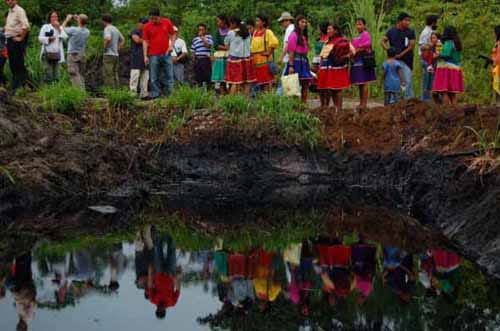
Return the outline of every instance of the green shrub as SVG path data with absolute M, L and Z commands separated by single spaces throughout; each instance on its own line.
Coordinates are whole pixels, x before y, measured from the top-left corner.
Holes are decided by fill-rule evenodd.
M 216 101 L 214 93 L 201 88 L 196 88 L 185 86 L 180 86 L 174 90 L 171 96 L 167 99 L 166 104 L 169 108 L 172 108 L 177 110 L 190 111 L 201 109 L 207 109 L 213 107 Z
M 113 88 L 104 88 L 103 93 L 104 97 L 108 100 L 110 106 L 116 108 L 127 108 L 129 109 L 135 106 L 137 100 L 136 95 L 126 88 L 121 88 L 117 89 Z
M 42 100 L 44 109 L 47 111 L 69 114 L 80 111 L 84 104 L 87 98 L 87 94 L 85 90 L 62 83 L 55 83 L 57 84 L 48 85 L 41 88 L 38 93 L 39 96 Z
M 225 95 L 218 100 L 218 108 L 222 110 L 225 115 L 232 116 L 237 116 L 243 114 L 249 113 L 253 109 L 251 101 L 248 97 L 241 95 Z

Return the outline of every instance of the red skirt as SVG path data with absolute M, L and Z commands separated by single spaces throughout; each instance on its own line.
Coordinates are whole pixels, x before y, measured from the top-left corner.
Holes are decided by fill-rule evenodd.
M 271 74 L 269 66 L 267 63 L 263 63 L 255 66 L 256 79 L 256 83 L 259 84 L 269 84 L 274 82 L 274 76 Z
M 328 246 L 323 245 L 319 245 L 318 247 L 320 258 L 320 264 L 324 266 L 341 267 L 346 267 L 350 265 L 351 259 L 351 247 L 342 245 Z
M 343 67 L 325 67 L 321 66 L 318 75 L 318 89 L 339 90 L 349 88 L 350 84 L 349 71 L 347 66 Z
M 241 58 L 231 57 L 228 59 L 225 76 L 225 81 L 230 84 L 239 84 L 252 83 L 256 81 L 256 76 L 255 67 L 252 58 Z

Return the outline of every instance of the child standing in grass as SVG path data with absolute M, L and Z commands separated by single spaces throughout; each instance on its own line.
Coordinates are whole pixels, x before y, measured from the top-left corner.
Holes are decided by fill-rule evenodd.
M 389 105 L 394 104 L 399 102 L 401 95 L 401 89 L 404 90 L 405 86 L 404 81 L 402 75 L 402 66 L 400 62 L 395 58 L 397 54 L 397 50 L 392 47 L 387 50 L 387 60 L 383 64 L 382 68 L 383 68 L 382 80 L 384 85 L 384 104 Z

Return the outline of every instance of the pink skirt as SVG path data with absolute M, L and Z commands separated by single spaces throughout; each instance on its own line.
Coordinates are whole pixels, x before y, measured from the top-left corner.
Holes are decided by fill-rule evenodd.
M 447 62 L 439 63 L 436 69 L 434 79 L 432 90 L 434 92 L 457 93 L 464 93 L 464 82 L 463 73 L 461 67 L 457 65 Z

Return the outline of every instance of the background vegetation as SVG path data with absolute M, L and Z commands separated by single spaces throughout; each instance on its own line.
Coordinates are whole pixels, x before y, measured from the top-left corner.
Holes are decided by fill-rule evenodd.
M 413 24 L 418 34 L 423 28 L 426 14 L 437 14 L 441 16 L 440 27 L 450 24 L 457 26 L 464 43 L 464 68 L 466 80 L 466 93 L 462 100 L 468 102 L 489 103 L 492 98 L 489 72 L 483 68 L 483 64 L 476 56 L 480 54 L 489 54 L 494 43 L 493 28 L 498 22 L 500 7 L 498 1 L 484 0 L 460 0 L 452 1 L 430 0 L 324 0 L 320 2 L 313 0 L 250 0 L 246 1 L 232 0 L 172 0 L 168 1 L 152 0 L 20 0 L 21 4 L 27 11 L 35 27 L 31 35 L 32 42 L 28 52 L 28 65 L 35 81 L 40 82 L 42 68 L 38 60 L 39 45 L 36 39 L 38 27 L 45 22 L 47 13 L 52 9 L 60 10 L 61 16 L 68 14 L 86 12 L 92 20 L 91 27 L 93 31 L 89 49 L 89 57 L 96 58 L 101 53 L 101 28 L 100 15 L 104 12 L 113 12 L 116 24 L 125 34 L 132 29 L 138 17 L 147 15 L 151 7 L 158 7 L 180 27 L 183 38 L 189 41 L 194 36 L 196 23 L 204 22 L 209 25 L 212 32 L 215 28 L 215 16 L 219 14 L 237 14 L 244 19 L 253 17 L 259 13 L 264 13 L 272 19 L 271 29 L 281 35 L 281 30 L 276 21 L 282 11 L 286 10 L 295 15 L 302 13 L 306 15 L 314 27 L 321 21 L 328 20 L 337 22 L 349 36 L 353 32 L 352 24 L 354 17 L 361 16 L 365 17 L 376 42 L 380 40 L 387 28 L 393 24 L 399 11 L 405 11 L 414 16 Z M 416 76 L 417 93 L 420 88 L 420 69 L 417 65 Z M 377 55 L 379 63 L 385 57 L 379 47 Z M 380 87 L 374 87 L 372 92 L 380 96 Z M 6 10 L 3 0 L 0 4 L 0 11 Z

